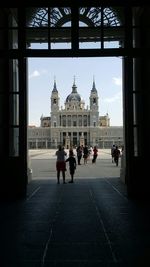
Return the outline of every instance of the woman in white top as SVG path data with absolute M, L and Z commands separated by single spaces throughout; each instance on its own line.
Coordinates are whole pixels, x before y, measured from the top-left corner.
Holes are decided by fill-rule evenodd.
M 66 163 L 65 161 L 67 154 L 64 150 L 64 148 L 60 145 L 59 144 L 59 148 L 56 152 L 57 159 L 56 162 L 57 178 L 57 182 L 59 185 L 60 181 L 60 171 L 62 171 L 63 182 L 64 184 L 66 183 L 65 180 Z

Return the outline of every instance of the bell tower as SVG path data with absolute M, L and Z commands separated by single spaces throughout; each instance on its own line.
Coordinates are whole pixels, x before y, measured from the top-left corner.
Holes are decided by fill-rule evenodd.
M 93 77 L 93 84 L 90 96 L 90 110 L 93 111 L 98 111 L 99 110 L 98 101 L 99 97 L 98 96 L 97 90 L 95 85 L 95 81 Z
M 97 91 L 95 84 L 95 81 L 93 77 L 93 84 L 90 96 L 90 126 L 92 126 L 97 127 L 99 122 L 99 112 L 98 99 L 99 99 Z
M 59 97 L 57 88 L 56 83 L 56 79 L 54 79 L 54 84 L 53 89 L 51 95 L 51 111 L 58 111 L 59 109 L 59 104 L 60 98 Z

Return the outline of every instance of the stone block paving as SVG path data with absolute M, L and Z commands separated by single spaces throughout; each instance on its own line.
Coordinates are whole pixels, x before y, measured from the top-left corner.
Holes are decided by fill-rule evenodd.
M 49 156 L 41 152 L 41 155 L 37 155 L 31 158 L 34 171 L 39 167 L 37 174 L 38 179 L 33 179 L 28 185 L 26 198 L 22 200 L 0 203 L 0 247 L 0 266 L 7 267 L 74 267 L 146 267 L 150 266 L 150 233 L 149 229 L 150 221 L 150 206 L 148 202 L 142 203 L 128 199 L 125 184 L 123 184 L 118 176 L 108 176 L 108 174 L 113 174 L 117 170 L 119 174 L 119 168 L 113 166 L 109 158 L 104 159 L 100 158 L 96 165 L 98 169 L 95 174 L 95 167 L 89 163 L 85 166 L 80 165 L 82 174 L 87 170 L 88 177 L 76 177 L 74 184 L 56 184 L 56 177 L 50 178 L 50 171 L 51 165 Z M 48 170 L 47 174 L 40 179 L 40 168 L 44 174 L 44 167 Z M 49 161 L 44 165 L 46 159 Z M 107 172 L 103 169 L 110 170 Z M 104 163 L 107 165 L 105 169 Z M 103 173 L 106 176 L 102 177 Z

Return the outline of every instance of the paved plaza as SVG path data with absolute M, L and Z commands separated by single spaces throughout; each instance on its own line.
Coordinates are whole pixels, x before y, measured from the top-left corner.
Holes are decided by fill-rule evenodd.
M 110 149 L 99 149 L 98 156 L 96 163 L 97 164 L 92 164 L 92 155 L 90 156 L 86 165 L 84 164 L 84 160 L 82 157 L 81 161 L 81 165 L 77 165 L 76 172 L 75 171 L 74 181 L 79 179 L 82 178 L 111 178 L 115 177 L 115 178 L 120 176 L 120 171 L 121 159 L 120 159 L 118 168 L 114 163 L 112 163 L 110 152 Z M 56 155 L 55 157 L 56 150 L 52 149 L 46 150 L 29 150 L 30 160 L 30 167 L 32 170 L 32 178 L 33 180 L 38 179 L 56 179 Z M 70 180 L 69 168 L 69 164 L 67 162 L 66 180 Z M 68 156 L 69 152 L 67 149 L 66 151 Z M 77 153 L 74 150 L 75 154 Z

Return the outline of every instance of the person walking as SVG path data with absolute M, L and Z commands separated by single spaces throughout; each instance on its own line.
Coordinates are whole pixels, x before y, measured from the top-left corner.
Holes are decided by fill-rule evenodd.
M 114 151 L 116 146 L 115 145 L 114 143 L 111 148 L 111 151 L 112 163 L 114 163 Z
M 120 149 L 119 151 L 118 147 L 117 145 L 114 151 L 114 161 L 116 164 L 116 166 L 118 166 L 120 154 Z
M 93 151 L 93 156 L 92 163 L 96 163 L 96 161 L 98 154 L 98 150 L 96 146 L 94 146 Z
M 69 156 L 66 160 L 66 162 L 69 162 L 69 167 L 70 171 L 71 179 L 69 182 L 69 183 L 73 183 L 74 181 L 74 175 L 76 167 L 76 159 L 75 159 L 73 151 L 70 151 L 70 155 Z
M 62 172 L 63 181 L 64 185 L 66 183 L 65 180 L 66 163 L 67 162 L 65 162 L 67 154 L 64 149 L 64 146 L 63 148 L 60 144 L 59 147 L 57 151 L 56 152 L 57 159 L 56 162 L 57 178 L 57 184 L 60 184 L 60 172 Z
M 70 147 L 69 152 L 69 156 L 72 154 L 75 156 L 74 152 L 73 147 Z
M 87 164 L 87 159 L 89 155 L 89 153 L 87 145 L 85 145 L 83 149 L 83 152 L 84 164 Z
M 77 154 L 78 165 L 81 165 L 80 160 L 81 162 L 82 154 L 82 147 L 79 145 L 76 150 Z

